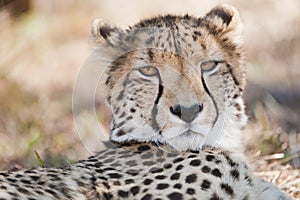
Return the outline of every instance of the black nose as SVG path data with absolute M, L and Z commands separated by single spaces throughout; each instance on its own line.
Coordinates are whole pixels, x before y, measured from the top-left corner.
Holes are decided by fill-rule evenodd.
M 194 104 L 193 106 L 189 107 L 185 107 L 181 105 L 177 105 L 170 107 L 170 112 L 175 115 L 179 117 L 181 119 L 186 122 L 190 122 L 194 120 L 197 116 L 203 109 L 203 105 L 199 104 Z

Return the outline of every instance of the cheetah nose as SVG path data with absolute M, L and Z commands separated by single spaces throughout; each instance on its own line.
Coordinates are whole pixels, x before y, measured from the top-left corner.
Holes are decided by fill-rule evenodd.
M 181 119 L 186 122 L 192 122 L 203 109 L 203 105 L 201 104 L 195 104 L 189 107 L 186 107 L 181 105 L 177 105 L 170 107 L 170 112 L 175 115 L 179 117 Z

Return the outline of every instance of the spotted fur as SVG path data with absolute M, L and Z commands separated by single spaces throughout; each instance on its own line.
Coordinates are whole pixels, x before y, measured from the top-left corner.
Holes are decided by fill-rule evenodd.
M 166 15 L 144 20 L 126 30 L 110 27 L 102 21 L 95 23 L 92 32 L 96 42 L 101 43 L 98 47 L 99 55 L 104 51 L 107 58 L 112 61 L 107 67 L 107 100 L 111 107 L 113 121 L 111 135 L 111 139 L 116 142 L 133 141 L 151 141 L 170 145 L 180 151 L 201 149 L 203 145 L 216 145 L 225 149 L 238 152 L 242 151 L 241 138 L 241 130 L 245 126 L 247 118 L 244 113 L 244 106 L 242 95 L 245 86 L 244 63 L 244 55 L 241 38 L 241 23 L 237 11 L 229 7 L 217 7 L 202 18 L 197 18 L 189 15 L 181 16 Z M 156 75 L 146 76 L 140 73 L 139 69 L 146 66 L 154 67 L 157 71 Z M 203 69 L 203 65 L 211 64 L 216 63 L 215 68 L 207 71 Z M 102 38 L 101 36 L 105 30 L 111 30 L 106 32 Z M 106 34 L 111 36 L 106 38 Z
M 121 146 L 112 147 L 108 150 L 102 151 L 86 160 L 61 168 L 43 168 L 20 171 L 0 173 L 0 199 L 81 199 L 135 199 L 139 200 L 144 199 L 168 199 L 172 200 L 189 199 L 201 199 L 205 200 L 222 199 L 246 199 L 250 200 L 269 199 L 270 198 L 260 198 L 261 192 L 257 194 L 256 190 L 261 189 L 254 187 L 261 182 L 253 174 L 245 162 L 238 157 L 231 156 L 231 152 L 224 151 L 219 148 L 213 148 L 209 147 L 205 148 L 201 151 L 187 151 L 183 153 L 168 151 L 168 147 L 160 146 L 149 143 L 142 143 L 138 144 L 128 143 Z M 282 195 L 271 199 L 284 199 Z
M 178 200 L 183 199 L 223 200 L 229 199 L 244 200 L 262 200 L 266 199 L 285 200 L 289 198 L 275 186 L 254 176 L 243 156 L 241 141 L 241 130 L 246 122 L 242 94 L 245 85 L 244 74 L 244 63 L 241 39 L 240 40 L 241 24 L 236 10 L 229 6 L 220 6 L 215 8 L 202 18 L 196 18 L 188 15 L 182 16 L 167 15 L 144 20 L 125 30 L 108 24 L 100 19 L 94 22 L 92 28 L 92 37 L 97 44 L 96 55 L 108 59 L 106 84 L 107 92 L 107 101 L 111 108 L 112 116 L 111 141 L 116 144 L 88 159 L 60 168 L 42 168 L 16 171 L 0 172 L 0 200 L 7 199 L 125 199 L 157 200 L 162 199 Z

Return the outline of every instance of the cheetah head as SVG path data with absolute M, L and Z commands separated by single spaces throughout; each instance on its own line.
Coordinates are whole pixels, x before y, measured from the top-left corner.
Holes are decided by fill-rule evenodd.
M 242 47 L 241 34 L 242 25 L 236 9 L 225 4 L 214 8 L 202 18 L 197 18 L 189 15 L 181 16 L 165 15 L 143 20 L 128 29 L 123 29 L 110 25 L 102 20 L 95 20 L 92 26 L 91 35 L 97 46 L 96 51 L 109 62 L 106 70 L 107 78 L 105 83 L 107 91 L 107 101 L 111 109 L 112 117 L 111 140 L 116 142 L 135 141 L 152 141 L 161 144 L 167 144 L 179 151 L 201 149 L 203 145 L 212 145 L 219 146 L 232 151 L 239 151 L 241 147 L 241 130 L 246 124 L 242 94 L 245 85 L 244 70 L 244 59 Z

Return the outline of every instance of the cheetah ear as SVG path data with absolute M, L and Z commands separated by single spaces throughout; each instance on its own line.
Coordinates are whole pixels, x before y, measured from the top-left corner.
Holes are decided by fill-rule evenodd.
M 214 8 L 208 13 L 205 15 L 204 20 L 208 21 L 208 22 L 213 24 L 219 28 L 223 33 L 230 34 L 230 37 L 234 39 L 236 41 L 240 41 L 243 30 L 243 25 L 237 9 L 234 7 L 229 5 L 224 4 L 220 5 L 219 5 Z
M 109 39 L 114 34 L 119 34 L 117 33 L 121 32 L 121 28 L 111 25 L 104 20 L 102 19 L 95 19 L 92 23 L 90 30 L 90 37 L 93 43 L 96 44 L 100 44 Z

